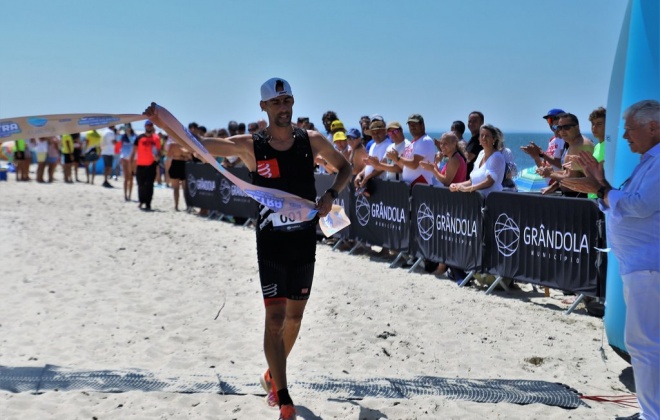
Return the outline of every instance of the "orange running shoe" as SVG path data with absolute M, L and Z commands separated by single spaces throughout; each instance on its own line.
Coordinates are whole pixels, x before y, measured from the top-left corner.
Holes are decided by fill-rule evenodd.
M 271 407 L 279 407 L 279 400 L 277 394 L 277 389 L 274 382 L 271 376 L 268 368 L 260 378 L 260 382 L 263 388 L 267 393 L 266 399 L 266 403 Z
M 295 407 L 292 405 L 284 405 L 280 407 L 280 415 L 279 420 L 296 420 L 297 417 Z
M 260 383 L 265 392 L 270 392 L 272 384 L 272 380 L 269 369 L 268 368 L 260 378 Z

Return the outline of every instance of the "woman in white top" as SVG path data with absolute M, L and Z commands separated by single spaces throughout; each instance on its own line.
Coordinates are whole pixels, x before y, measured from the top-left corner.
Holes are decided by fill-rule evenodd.
M 503 141 L 503 134 L 499 129 L 489 124 L 483 124 L 480 130 L 480 144 L 483 148 L 476 159 L 473 170 L 470 175 L 470 179 L 464 182 L 450 184 L 449 189 L 453 192 L 459 191 L 468 192 L 480 191 L 485 197 L 492 191 L 502 191 L 502 180 L 503 182 L 506 166 L 505 159 L 501 152 L 504 146 Z

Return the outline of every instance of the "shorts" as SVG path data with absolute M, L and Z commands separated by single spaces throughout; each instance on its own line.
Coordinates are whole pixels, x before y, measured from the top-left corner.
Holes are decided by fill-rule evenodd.
M 68 153 L 66 154 L 64 154 L 63 157 L 64 164 L 70 164 L 74 162 L 74 159 L 72 154 Z
M 98 154 L 95 149 L 91 149 L 91 150 L 84 154 L 84 161 L 87 162 L 96 162 L 99 158 Z
M 185 180 L 185 167 L 186 161 L 173 159 L 171 163 L 170 167 L 168 171 L 168 174 L 171 179 Z
M 105 168 L 112 168 L 113 164 L 114 156 L 112 155 L 102 155 Z
M 84 160 L 82 158 L 81 150 L 79 148 L 75 148 L 73 152 L 73 156 L 74 162 L 83 163 L 84 163 Z
M 15 151 L 13 157 L 14 160 L 16 161 L 20 161 L 25 160 L 25 152 L 23 151 Z
M 297 300 L 307 300 L 311 292 L 315 264 L 316 242 L 316 226 L 312 225 L 308 228 L 292 232 L 282 232 L 265 229 L 261 230 L 257 229 L 257 251 L 260 281 L 265 305 L 281 302 L 286 299 Z
M 57 164 L 59 159 L 58 158 L 58 157 L 47 156 L 46 161 L 47 164 Z

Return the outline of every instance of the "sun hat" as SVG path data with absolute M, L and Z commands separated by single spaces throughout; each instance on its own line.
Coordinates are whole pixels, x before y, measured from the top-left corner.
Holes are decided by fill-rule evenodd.
M 347 140 L 347 137 L 344 132 L 340 131 L 337 131 L 333 136 L 333 142 L 339 141 L 343 141 Z
M 547 114 L 542 117 L 543 119 L 547 119 L 547 118 L 556 116 L 557 115 L 565 113 L 562 109 L 554 108 L 552 109 L 550 109 Z
M 331 131 L 333 131 L 338 129 L 342 130 L 346 130 L 345 129 L 343 122 L 339 120 L 334 120 L 331 124 Z
M 361 138 L 361 134 L 360 131 L 356 128 L 350 128 L 346 134 L 347 137 L 355 139 Z

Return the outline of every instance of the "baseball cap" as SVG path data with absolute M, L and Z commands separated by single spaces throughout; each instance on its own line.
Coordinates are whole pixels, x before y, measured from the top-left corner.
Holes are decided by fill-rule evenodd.
M 261 101 L 267 101 L 276 97 L 283 96 L 293 96 L 291 88 L 289 84 L 286 80 L 279 78 L 272 78 L 262 84 L 261 89 Z
M 546 119 L 550 117 L 553 117 L 557 115 L 565 113 L 562 109 L 554 108 L 548 111 L 547 115 L 545 115 L 541 118 Z
M 331 124 L 331 130 L 335 130 L 339 129 L 341 130 L 345 130 L 345 128 L 343 122 L 339 120 L 334 120 Z
M 380 120 L 375 120 L 371 122 L 371 123 L 368 130 L 365 130 L 365 134 L 370 135 L 371 135 L 373 130 L 381 130 L 386 128 L 384 121 Z
M 361 134 L 359 130 L 356 128 L 352 128 L 347 131 L 346 136 L 354 139 L 361 138 Z
M 337 131 L 333 136 L 333 142 L 345 140 L 347 140 L 347 138 L 344 132 L 340 131 Z
M 145 126 L 149 125 L 153 125 L 153 124 L 150 120 L 146 120 L 144 123 Z
M 393 121 L 389 123 L 386 128 L 388 132 L 391 129 L 400 129 L 402 128 L 399 122 L 397 121 Z
M 375 121 L 373 120 L 380 121 L 384 121 L 384 118 L 379 114 L 373 114 L 370 118 L 371 121 Z
M 424 121 L 423 117 L 419 114 L 411 114 L 408 118 L 407 122 L 422 123 L 424 123 Z

